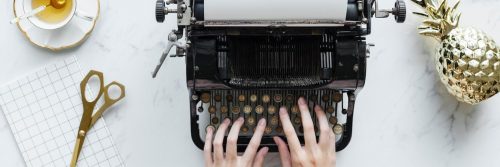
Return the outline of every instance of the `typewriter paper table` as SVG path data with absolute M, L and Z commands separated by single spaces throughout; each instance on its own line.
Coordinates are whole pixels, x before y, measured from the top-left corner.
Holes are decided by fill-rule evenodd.
M 446 93 L 434 72 L 434 66 L 430 51 L 421 49 L 427 46 L 417 33 L 416 28 L 420 23 L 420 19 L 410 15 L 405 24 L 395 24 L 391 19 L 378 19 L 373 24 L 373 33 L 367 39 L 377 45 L 372 51 L 372 56 L 368 61 L 368 70 L 366 84 L 358 99 L 354 114 L 355 121 L 352 140 L 345 150 L 338 153 L 338 167 L 362 167 L 371 166 L 398 167 L 402 166 L 413 167 L 429 166 L 434 167 L 500 166 L 500 108 L 500 96 L 495 97 L 478 106 L 470 106 L 458 103 Z M 150 74 L 166 42 L 167 35 L 174 26 L 165 24 L 157 24 L 153 19 L 153 1 L 113 0 L 101 0 L 101 16 L 92 35 L 81 47 L 55 54 L 31 45 L 14 26 L 7 23 L 13 16 L 11 9 L 12 0 L 8 0 L 0 5 L 0 83 L 5 83 L 45 65 L 76 55 L 84 69 L 97 69 L 103 71 L 108 79 L 119 81 L 127 86 L 127 98 L 104 115 L 105 119 L 119 152 L 127 166 L 202 166 L 203 162 L 202 151 L 198 150 L 192 142 L 189 130 L 189 113 L 184 63 L 183 59 L 171 59 L 161 71 L 157 79 L 152 79 Z M 461 22 L 465 25 L 473 25 L 484 30 L 500 42 L 500 11 L 495 7 L 500 6 L 500 1 L 478 0 L 476 1 L 463 1 L 462 8 L 464 15 Z M 0 114 L 0 166 L 25 166 L 4 116 Z M 267 166 L 277 166 L 280 162 L 276 153 L 267 157 Z M 381 6 L 391 6 L 393 1 L 381 1 Z M 412 4 L 409 11 L 415 10 Z M 121 12 L 126 9 L 134 12 Z M 167 20 L 176 18 L 172 15 Z

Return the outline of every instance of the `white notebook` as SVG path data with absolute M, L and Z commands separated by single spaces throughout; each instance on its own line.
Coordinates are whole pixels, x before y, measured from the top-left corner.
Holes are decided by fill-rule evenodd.
M 18 80 L 10 83 L 0 88 L 0 108 L 5 116 L 16 141 L 19 149 L 28 167 L 51 166 L 61 167 L 64 166 L 69 166 L 71 160 L 77 132 L 83 111 L 79 85 L 83 77 L 80 67 L 75 56 L 56 64 L 47 66 L 40 70 Z M 103 118 L 100 118 L 91 129 L 88 134 L 78 161 L 77 166 L 124 166 L 112 139 L 112 136 L 107 128 Z

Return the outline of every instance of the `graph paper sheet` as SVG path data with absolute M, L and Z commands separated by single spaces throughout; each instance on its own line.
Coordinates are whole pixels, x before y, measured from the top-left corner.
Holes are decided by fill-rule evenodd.
M 22 155 L 28 167 L 51 166 L 69 166 L 71 160 L 77 132 L 83 111 L 79 85 L 83 77 L 78 63 L 75 56 L 59 63 L 49 66 L 0 88 L 0 106 L 9 124 Z M 90 130 L 88 134 L 78 161 L 77 166 L 124 166 L 124 165 L 113 142 L 111 135 L 102 117 Z

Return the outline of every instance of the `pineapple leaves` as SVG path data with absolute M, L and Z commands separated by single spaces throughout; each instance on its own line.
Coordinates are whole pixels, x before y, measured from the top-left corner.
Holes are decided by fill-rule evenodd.
M 410 0 L 424 9 L 425 13 L 421 12 L 412 12 L 416 15 L 426 17 L 426 18 L 423 22 L 422 26 L 417 29 L 421 30 L 420 34 L 427 36 L 431 36 L 440 39 L 447 35 L 450 31 L 457 27 L 461 16 L 457 9 L 460 2 L 459 0 L 453 6 L 449 6 L 448 0 Z

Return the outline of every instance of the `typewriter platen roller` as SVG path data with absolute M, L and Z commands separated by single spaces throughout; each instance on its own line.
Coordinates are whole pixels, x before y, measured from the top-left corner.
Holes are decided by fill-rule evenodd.
M 168 35 L 168 44 L 153 74 L 155 78 L 163 63 L 168 57 L 184 57 L 186 61 L 187 84 L 191 96 L 185 98 L 190 101 L 191 133 L 194 144 L 203 150 L 205 129 L 208 125 L 216 127 L 226 118 L 233 120 L 244 116 L 245 122 L 238 139 L 238 151 L 244 151 L 252 135 L 257 121 L 261 118 L 266 118 L 268 123 L 261 145 L 270 147 L 270 151 L 277 151 L 272 136 L 284 136 L 277 110 L 281 107 L 286 107 L 301 141 L 303 144 L 301 121 L 296 101 L 300 97 L 306 97 L 311 111 L 314 105 L 320 105 L 325 111 L 332 129 L 337 137 L 337 151 L 344 149 L 350 142 L 352 132 L 354 108 L 357 93 L 361 90 L 365 83 L 366 63 L 372 45 L 365 42 L 365 36 L 370 34 L 372 17 L 388 17 L 391 13 L 398 23 L 404 22 L 406 15 L 405 2 L 397 0 L 392 10 L 380 10 L 376 0 L 312 0 L 308 1 L 288 0 L 267 1 L 263 0 L 248 1 L 244 0 L 157 0 L 156 5 L 156 18 L 158 22 L 164 22 L 165 16 L 170 13 L 176 15 L 178 28 Z M 170 49 L 176 47 L 176 54 L 169 55 Z

